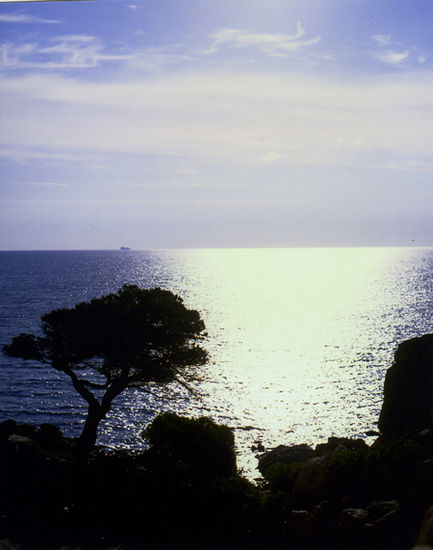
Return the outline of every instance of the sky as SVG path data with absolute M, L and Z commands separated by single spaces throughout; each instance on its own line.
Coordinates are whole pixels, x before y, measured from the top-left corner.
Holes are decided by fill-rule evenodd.
M 433 1 L 427 0 L 206 0 L 117 0 L 22 2 L 0 3 L 0 250 L 79 249 L 118 249 L 121 245 L 137 249 L 208 247 L 362 246 L 433 246 Z

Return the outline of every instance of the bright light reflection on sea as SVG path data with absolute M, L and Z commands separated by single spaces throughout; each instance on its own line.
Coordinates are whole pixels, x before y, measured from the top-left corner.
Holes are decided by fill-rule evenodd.
M 219 421 L 235 428 L 239 466 L 252 476 L 257 461 L 251 448 L 259 441 L 266 447 L 303 442 L 314 444 L 332 435 L 365 437 L 365 432 L 374 429 L 381 406 L 384 371 L 391 363 L 394 350 L 400 340 L 426 332 L 426 321 L 430 326 L 431 299 L 431 251 L 424 249 L 338 248 L 334 249 L 187 250 L 161 253 L 167 279 L 165 286 L 183 296 L 187 305 L 200 310 L 210 336 L 206 344 L 212 360 L 204 370 L 205 380 L 199 384 L 200 400 L 181 394 L 178 400 L 163 404 L 164 408 L 195 416 L 207 414 Z M 147 397 L 136 394 L 131 413 L 141 418 Z M 141 283 L 146 283 L 147 274 L 143 271 Z
M 207 415 L 235 429 L 239 465 L 250 476 L 257 476 L 255 452 L 250 449 L 260 441 L 267 448 L 281 444 L 305 443 L 316 444 L 331 435 L 364 437 L 368 430 L 375 429 L 381 405 L 384 374 L 400 341 L 432 331 L 433 293 L 433 248 L 327 248 L 321 249 L 282 249 L 151 251 L 91 251 L 2 253 L 0 264 L 0 346 L 19 332 L 32 332 L 38 329 L 40 316 L 53 308 L 74 306 L 78 302 L 116 290 L 124 283 L 134 283 L 146 288 L 158 286 L 172 290 L 183 297 L 187 306 L 199 310 L 206 324 L 209 336 L 205 344 L 210 353 L 210 363 L 199 372 L 204 380 L 196 385 L 201 399 L 177 389 L 173 400 L 162 399 L 137 391 L 124 392 L 114 403 L 108 418 L 101 424 L 100 443 L 113 447 L 139 447 L 143 445 L 139 434 L 158 412 L 169 409 L 190 416 Z M 53 422 L 70 435 L 78 435 L 87 409 L 64 376 L 47 367 L 29 363 L 21 364 L 0 355 L 0 416 L 34 423 Z

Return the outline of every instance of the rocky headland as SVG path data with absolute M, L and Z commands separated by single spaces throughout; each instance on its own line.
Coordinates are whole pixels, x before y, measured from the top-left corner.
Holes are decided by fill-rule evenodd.
M 73 548 L 78 549 L 116 548 L 120 550 L 151 549 L 244 549 L 356 550 L 433 548 L 433 363 L 433 334 L 402 342 L 396 351 L 394 363 L 386 373 L 383 405 L 378 424 L 380 432 L 373 444 L 368 445 L 361 439 L 334 437 L 314 448 L 307 445 L 281 445 L 258 456 L 262 480 L 253 484 L 237 472 L 233 432 L 205 418 L 194 420 L 166 413 L 157 417 L 144 434 L 149 443 L 149 449 L 141 452 L 110 452 L 98 447 L 86 459 L 76 454 L 76 440 L 66 437 L 52 425 L 36 427 L 7 420 L 0 424 L 0 547 L 12 550 Z

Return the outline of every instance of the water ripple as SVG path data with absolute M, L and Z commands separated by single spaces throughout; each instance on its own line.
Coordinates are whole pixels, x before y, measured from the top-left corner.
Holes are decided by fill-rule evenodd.
M 210 335 L 206 343 L 212 361 L 202 371 L 204 380 L 198 384 L 199 400 L 179 390 L 175 400 L 156 399 L 134 390 L 119 397 L 101 430 L 101 442 L 111 447 L 128 446 L 142 447 L 141 431 L 160 410 L 172 410 L 193 416 L 208 415 L 235 428 L 240 466 L 252 473 L 256 463 L 251 447 L 257 440 L 269 447 L 281 443 L 320 442 L 330 435 L 364 436 L 367 431 L 375 428 L 380 408 L 384 375 L 398 343 L 405 339 L 431 331 L 433 306 L 433 251 L 429 249 L 368 248 L 342 249 L 208 250 L 129 252 L 48 252 L 0 253 L 0 346 L 20 332 L 39 330 L 39 315 L 58 307 L 69 307 L 78 302 L 116 290 L 122 283 L 135 283 L 145 287 L 161 286 L 180 294 L 188 306 L 200 310 Z M 68 435 L 77 435 L 84 421 L 86 407 L 61 374 L 39 365 L 18 362 L 2 356 L 0 360 L 0 415 L 24 421 L 57 423 Z

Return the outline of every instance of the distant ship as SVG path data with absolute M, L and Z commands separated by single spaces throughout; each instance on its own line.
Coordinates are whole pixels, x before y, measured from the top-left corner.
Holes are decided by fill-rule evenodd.
M 120 250 L 131 250 L 131 248 L 129 247 L 122 246 L 121 245 Z

